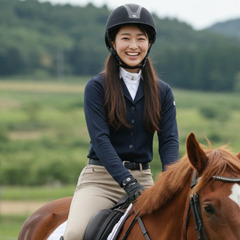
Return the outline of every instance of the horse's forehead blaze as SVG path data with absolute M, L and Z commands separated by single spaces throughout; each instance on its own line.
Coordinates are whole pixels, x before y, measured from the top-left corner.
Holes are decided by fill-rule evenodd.
M 232 192 L 229 197 L 231 200 L 238 204 L 239 208 L 240 206 L 240 185 L 236 183 L 234 184 L 233 184 L 232 188 Z

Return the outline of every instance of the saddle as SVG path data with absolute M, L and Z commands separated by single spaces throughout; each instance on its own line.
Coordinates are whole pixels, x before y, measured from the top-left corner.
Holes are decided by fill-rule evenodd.
M 118 222 L 120 219 L 124 214 L 130 202 L 127 196 L 125 196 L 113 207 L 109 209 L 104 209 L 97 212 L 90 220 L 86 229 L 84 237 L 84 240 L 106 240 L 114 227 Z

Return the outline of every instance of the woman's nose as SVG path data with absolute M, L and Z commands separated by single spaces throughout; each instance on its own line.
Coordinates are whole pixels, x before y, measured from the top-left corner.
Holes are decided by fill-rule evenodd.
M 129 47 L 129 48 L 133 49 L 137 49 L 138 48 L 137 41 L 135 40 L 131 40 Z

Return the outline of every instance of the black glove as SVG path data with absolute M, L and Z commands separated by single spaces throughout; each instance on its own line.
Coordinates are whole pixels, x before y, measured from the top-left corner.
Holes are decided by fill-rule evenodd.
M 122 185 L 128 196 L 130 201 L 131 202 L 135 201 L 141 194 L 145 189 L 144 188 L 141 184 L 137 182 L 137 180 L 132 177 L 134 176 L 129 176 L 122 181 Z

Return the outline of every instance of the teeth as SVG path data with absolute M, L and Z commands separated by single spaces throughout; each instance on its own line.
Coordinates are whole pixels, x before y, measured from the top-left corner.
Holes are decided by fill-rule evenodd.
M 136 56 L 139 54 L 137 53 L 127 53 L 127 55 Z

